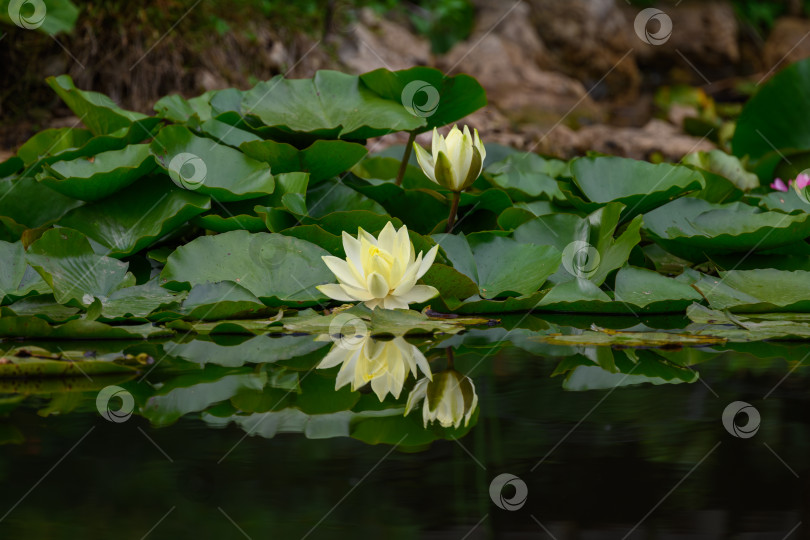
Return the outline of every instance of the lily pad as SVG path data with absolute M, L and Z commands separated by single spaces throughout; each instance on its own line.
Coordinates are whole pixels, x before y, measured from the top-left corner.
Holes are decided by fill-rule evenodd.
M 106 297 L 116 290 L 134 284 L 134 277 L 127 272 L 127 264 L 108 257 L 97 255 L 84 235 L 72 229 L 61 228 L 46 231 L 41 238 L 31 245 L 26 257 L 28 263 L 37 271 L 53 290 L 57 302 L 64 304 L 70 302 L 88 306 L 94 297 Z
M 329 253 L 310 242 L 278 234 L 257 233 L 253 234 L 243 231 L 233 231 L 213 236 L 200 237 L 179 248 L 171 254 L 161 275 L 164 285 L 173 290 L 187 290 L 195 285 L 225 281 L 231 281 L 237 283 L 270 305 L 290 304 L 301 305 L 310 305 L 326 299 L 314 286 L 333 281 L 333 276 L 320 258 Z
M 281 133 L 306 133 L 316 138 L 366 139 L 404 130 L 410 131 L 425 127 L 427 122 L 422 118 L 413 116 L 398 102 L 385 99 L 370 90 L 361 82 L 359 77 L 329 70 L 321 70 L 311 79 L 286 79 L 282 75 L 258 84 L 252 89 L 244 93 L 241 112 L 255 117 L 265 125 Z
M 108 249 L 108 255 L 117 258 L 129 256 L 146 248 L 190 219 L 210 208 L 210 199 L 204 195 L 177 188 L 163 175 L 146 178 L 110 197 L 72 210 L 59 221 L 60 225 L 78 230 Z
M 778 73 L 763 85 L 744 107 L 737 122 L 732 142 L 733 154 L 741 158 L 748 156 L 755 163 L 760 179 L 769 181 L 774 167 L 784 156 L 799 151 L 810 149 L 810 126 L 797 120 L 810 116 L 810 104 L 804 91 L 810 84 L 810 59 L 804 59 L 790 65 Z
M 719 278 L 703 276 L 694 285 L 709 302 L 710 308 L 735 312 L 797 312 L 810 311 L 810 272 L 802 270 L 789 271 L 766 268 L 751 270 L 733 270 L 721 273 Z
M 530 201 L 542 198 L 549 200 L 553 199 L 564 200 L 564 196 L 559 187 L 556 178 L 568 173 L 568 163 L 554 159 L 547 159 L 533 153 L 516 153 L 508 156 L 501 161 L 489 165 L 484 172 L 484 176 L 494 185 L 505 189 L 512 199 L 516 201 Z
M 96 92 L 84 91 L 76 88 L 71 78 L 67 75 L 61 75 L 57 77 L 49 77 L 45 80 L 57 94 L 95 135 L 110 135 L 130 127 L 133 123 L 141 121 L 148 135 L 149 129 L 161 121 L 158 117 L 147 120 L 147 115 L 122 109 L 107 96 Z
M 424 118 L 427 124 L 415 130 L 418 133 L 458 121 L 487 104 L 486 93 L 476 79 L 466 74 L 449 76 L 434 68 L 418 66 L 406 70 L 392 71 L 382 68 L 361 75 L 360 80 L 369 88 L 386 99 L 399 103 L 414 116 Z
M 160 166 L 165 169 L 178 187 L 209 195 L 220 201 L 228 202 L 254 198 L 273 192 L 275 184 L 269 165 L 246 156 L 240 151 L 217 143 L 209 139 L 195 136 L 186 127 L 176 125 L 163 128 L 151 143 L 151 151 L 157 159 Z
M 492 299 L 502 296 L 517 296 L 530 294 L 538 290 L 560 265 L 561 253 L 552 246 L 545 246 L 522 244 L 512 238 L 504 237 L 494 233 L 476 233 L 467 237 L 463 235 L 437 234 L 432 236 L 442 247 L 455 268 L 478 285 L 480 296 L 485 299 Z
M 28 228 L 36 228 L 52 223 L 60 218 L 70 210 L 81 205 L 81 201 L 65 196 L 38 182 L 33 177 L 12 178 L 0 179 L 0 215 Z
M 28 265 L 25 258 L 25 251 L 21 242 L 11 243 L 0 240 L 0 261 L 4 261 L 0 269 L 0 305 L 22 298 L 34 293 L 42 294 L 50 292 L 50 288 L 33 268 Z
M 798 242 L 810 236 L 810 213 L 787 214 L 775 211 L 767 211 L 740 202 L 718 205 L 694 198 L 683 198 L 671 202 L 649 213 L 644 216 L 645 231 L 658 243 L 668 251 L 686 260 L 699 261 L 714 253 L 728 253 L 770 249 Z
M 640 241 L 641 216 L 634 218 L 616 239 L 614 235 L 625 207 L 619 203 L 610 203 L 583 218 L 572 214 L 560 213 L 547 214 L 527 221 L 514 230 L 513 237 L 520 243 L 539 245 L 552 245 L 563 254 L 561 267 L 548 279 L 555 284 L 579 278 L 587 279 L 600 286 L 610 273 L 625 265 L 632 250 Z
M 364 146 L 353 142 L 334 140 L 317 140 L 305 149 L 300 150 L 289 144 L 269 140 L 265 141 L 246 142 L 240 146 L 241 150 L 251 158 L 268 163 L 273 174 L 302 171 L 310 173 L 310 184 L 315 184 L 348 170 L 360 161 L 368 153 Z
M 611 202 L 622 202 L 626 207 L 623 213 L 623 220 L 627 220 L 637 215 L 645 213 L 669 201 L 674 198 L 706 187 L 702 174 L 688 167 L 664 163 L 654 164 L 621 157 L 586 157 L 576 159 L 570 163 L 574 183 L 589 202 L 601 205 Z
M 71 161 L 60 161 L 44 166 L 44 171 L 37 176 L 37 180 L 54 190 L 73 198 L 88 201 L 98 201 L 126 187 L 155 168 L 155 162 L 149 151 L 149 145 L 145 144 L 128 145 L 125 149 L 105 152 L 89 158 L 81 157 Z

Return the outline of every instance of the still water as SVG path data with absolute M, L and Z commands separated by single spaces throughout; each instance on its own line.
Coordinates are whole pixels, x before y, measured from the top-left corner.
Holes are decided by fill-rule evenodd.
M 810 397 L 805 359 L 809 349 L 801 343 L 732 344 L 694 349 L 623 349 L 550 346 L 538 339 L 534 328 L 494 328 L 429 339 L 346 342 L 308 336 L 210 336 L 174 344 L 68 343 L 0 344 L 5 354 L 94 358 L 134 367 L 135 371 L 111 376 L 94 371 L 72 378 L 3 380 L 0 431 L 0 538 L 66 539 L 161 538 L 468 538 L 638 539 L 647 538 L 802 538 L 810 521 Z

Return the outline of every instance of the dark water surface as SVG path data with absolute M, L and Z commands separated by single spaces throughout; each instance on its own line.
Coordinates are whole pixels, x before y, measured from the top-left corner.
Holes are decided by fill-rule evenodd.
M 434 381 L 449 368 L 447 349 L 453 349 L 453 369 L 470 377 L 478 400 L 467 427 L 443 428 L 435 421 L 424 428 L 421 404 L 405 417 L 404 408 L 417 379 L 410 373 L 397 400 L 389 393 L 381 403 L 369 385 L 354 393 L 348 385 L 334 390 L 339 368 L 315 369 L 339 344 L 302 337 L 201 340 L 188 343 L 140 346 L 126 352 L 147 354 L 136 377 L 87 376 L 68 381 L 6 383 L 0 404 L 0 477 L 0 538 L 110 539 L 115 538 L 538 538 L 572 539 L 633 538 L 806 538 L 803 523 L 810 524 L 810 396 L 805 358 L 808 345 L 767 343 L 680 350 L 613 350 L 609 348 L 551 347 L 534 341 L 530 332 L 505 335 L 501 329 L 471 332 L 439 342 L 414 341 L 429 363 Z M 132 396 L 134 415 L 109 422 L 98 405 L 100 389 L 116 385 Z M 367 349 L 394 356 L 392 341 Z M 107 343 L 99 358 L 113 358 L 115 346 Z M 107 407 L 114 411 L 123 403 L 119 394 Z M 399 365 L 389 358 L 389 371 Z M 38 344 L 53 351 L 57 345 Z

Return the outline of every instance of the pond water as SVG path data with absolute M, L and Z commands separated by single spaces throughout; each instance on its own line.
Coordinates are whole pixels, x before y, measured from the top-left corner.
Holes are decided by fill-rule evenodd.
M 308 336 L 209 336 L 178 343 L 57 342 L 0 344 L 6 355 L 79 355 L 133 367 L 137 371 L 113 375 L 92 371 L 70 378 L 2 380 L 0 532 L 1 538 L 555 538 L 798 538 L 809 521 L 810 396 L 807 391 L 806 345 L 782 342 L 720 345 L 702 348 L 638 349 L 550 345 L 537 339 L 536 321 L 518 328 L 473 330 L 459 335 L 376 342 L 346 341 Z M 457 428 L 424 421 L 419 386 L 434 400 L 458 398 L 446 411 Z M 408 415 L 404 412 L 411 392 L 417 392 Z M 439 381 L 456 381 L 441 393 Z M 341 372 L 347 385 L 334 389 Z M 329 353 L 333 367 L 322 364 Z

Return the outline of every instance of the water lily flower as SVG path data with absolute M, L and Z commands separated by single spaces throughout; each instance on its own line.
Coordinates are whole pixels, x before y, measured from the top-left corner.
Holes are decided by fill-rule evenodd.
M 794 185 L 796 189 L 803 189 L 810 186 L 810 174 L 803 173 L 798 175 L 794 181 Z
M 464 126 L 463 133 L 455 124 L 445 139 L 434 127 L 431 154 L 414 141 L 413 146 L 418 162 L 424 173 L 433 181 L 446 188 L 456 192 L 462 191 L 471 185 L 479 176 L 483 167 L 483 161 L 486 156 L 486 151 L 480 140 L 477 130 L 474 130 L 474 138 L 470 133 L 468 126 Z
M 326 369 L 341 365 L 336 381 L 335 387 L 336 391 L 349 383 L 354 392 L 369 383 L 381 403 L 389 392 L 397 400 L 410 373 L 416 378 L 420 370 L 428 381 L 432 379 L 432 372 L 425 357 L 418 348 L 399 337 L 389 341 L 378 340 L 366 334 L 356 346 L 347 347 L 338 342 L 332 348 L 318 366 L 318 369 Z
M 357 239 L 344 231 L 342 237 L 344 249 L 347 256 L 345 260 L 332 256 L 321 257 L 338 279 L 338 284 L 319 285 L 317 289 L 334 300 L 346 302 L 364 302 L 367 308 L 408 309 L 408 304 L 427 301 L 438 294 L 438 290 L 432 286 L 415 284 L 433 264 L 439 245 L 430 249 L 424 257 L 421 251 L 415 257 L 415 250 L 404 225 L 397 231 L 389 221 L 376 238 L 359 227 Z
M 772 189 L 783 192 L 787 192 L 789 188 L 789 184 L 785 184 L 785 182 L 780 178 L 775 178 L 773 182 L 769 185 Z
M 435 374 L 432 380 L 425 378 L 418 381 L 409 395 L 405 412 L 406 416 L 415 407 L 418 402 L 422 401 L 423 421 L 425 428 L 429 422 L 437 421 L 445 428 L 453 427 L 458 428 L 463 421 L 465 427 L 469 425 L 470 418 L 477 407 L 478 399 L 473 382 L 470 378 L 452 369 Z

